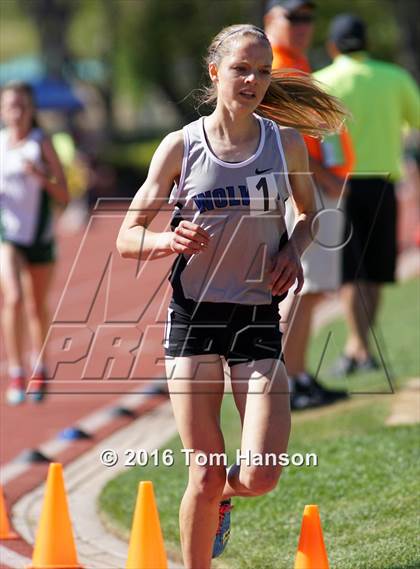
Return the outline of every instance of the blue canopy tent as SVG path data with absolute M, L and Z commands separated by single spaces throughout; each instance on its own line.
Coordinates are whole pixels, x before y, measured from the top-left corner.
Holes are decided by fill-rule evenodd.
M 34 91 L 37 108 L 41 110 L 52 110 L 72 112 L 82 109 L 83 105 L 79 98 L 78 98 L 69 84 L 62 80 L 49 78 L 46 77 L 31 83 Z
M 76 111 L 83 108 L 82 102 L 75 93 L 72 87 L 69 83 L 62 79 L 47 77 L 45 74 L 45 67 L 39 57 L 31 56 L 27 56 L 14 59 L 4 63 L 0 64 L 0 84 L 3 85 L 12 80 L 23 81 L 28 83 L 33 87 L 37 106 L 41 110 L 54 110 L 68 112 Z

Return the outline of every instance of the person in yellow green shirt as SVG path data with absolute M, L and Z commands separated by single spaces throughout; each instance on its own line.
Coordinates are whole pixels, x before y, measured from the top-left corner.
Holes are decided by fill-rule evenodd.
M 394 185 L 401 176 L 401 163 L 403 151 L 403 130 L 406 126 L 416 128 L 420 127 L 420 96 L 416 84 L 407 71 L 397 65 L 372 59 L 367 52 L 368 42 L 366 26 L 360 18 L 351 14 L 340 14 L 332 21 L 329 33 L 328 50 L 334 62 L 314 75 L 324 85 L 328 92 L 340 98 L 353 115 L 348 127 L 353 141 L 356 159 L 346 201 L 346 213 L 348 229 L 352 228 L 352 237 L 343 249 L 342 262 L 342 295 L 349 332 L 343 353 L 332 369 L 332 374 L 343 376 L 362 370 L 376 369 L 379 365 L 372 352 L 369 342 L 369 331 L 374 324 L 378 310 L 382 284 L 395 282 L 396 252 L 396 203 Z
M 341 237 L 344 216 L 336 213 L 345 178 L 353 164 L 353 155 L 351 142 L 348 132 L 344 131 L 335 137 L 328 137 L 323 143 L 318 139 L 305 135 L 305 140 L 310 158 L 310 164 L 318 190 L 317 205 L 319 210 L 334 210 L 329 213 L 320 215 L 317 242 L 313 242 L 302 257 L 305 282 L 301 293 L 286 309 L 287 330 L 285 336 L 284 352 L 290 384 L 292 409 L 301 409 L 328 404 L 348 396 L 345 391 L 327 389 L 308 371 L 306 363 L 306 354 L 309 341 L 313 312 L 316 306 L 327 291 L 337 290 L 340 283 L 340 250 L 324 244 L 335 244 Z M 293 73 L 303 72 L 310 73 L 311 69 L 306 53 L 310 46 L 314 30 L 316 7 L 314 2 L 303 0 L 272 0 L 267 3 L 264 23 L 266 32 L 271 42 L 274 56 L 272 69 Z M 286 222 L 290 233 L 294 223 L 293 209 L 288 200 L 286 207 Z

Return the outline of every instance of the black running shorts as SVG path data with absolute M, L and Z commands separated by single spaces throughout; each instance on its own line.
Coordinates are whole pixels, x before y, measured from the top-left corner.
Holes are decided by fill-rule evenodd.
M 397 212 L 394 185 L 384 178 L 353 178 L 350 183 L 349 191 L 346 202 L 346 236 L 352 229 L 352 235 L 349 241 L 343 248 L 342 263 L 342 283 L 360 281 L 383 283 L 395 281 L 396 255 L 397 250 L 396 241 L 396 216 Z
M 218 354 L 226 359 L 229 366 L 265 359 L 280 359 L 284 362 L 281 343 L 282 334 L 279 327 L 280 319 L 278 308 L 278 301 L 274 301 L 269 305 L 248 305 L 229 303 L 213 303 L 209 302 L 197 303 L 189 301 L 188 308 L 179 305 L 172 300 L 168 310 L 168 318 L 165 333 L 165 354 L 172 357 L 211 354 Z
M 10 243 L 20 252 L 24 259 L 29 264 L 44 264 L 53 263 L 56 259 L 55 246 L 55 242 L 51 241 L 47 243 L 36 242 L 29 246 L 25 246 L 7 239 L 3 239 L 4 242 Z

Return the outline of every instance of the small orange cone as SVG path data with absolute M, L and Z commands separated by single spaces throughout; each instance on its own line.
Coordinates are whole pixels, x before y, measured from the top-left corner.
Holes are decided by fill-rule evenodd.
M 49 468 L 42 510 L 36 536 L 35 545 L 32 558 L 32 563 L 27 569 L 80 569 L 81 566 L 78 561 L 68 508 L 62 469 L 62 465 L 58 463 L 51 463 Z
M 0 486 L 0 540 L 10 540 L 17 539 L 19 536 L 11 530 L 9 521 L 6 509 L 6 505 L 2 486 Z
M 306 505 L 304 511 L 297 553 L 296 556 L 294 569 L 329 569 L 329 564 L 326 550 L 323 538 L 321 523 L 318 506 L 314 505 Z
M 137 500 L 132 525 L 126 569 L 167 569 L 168 565 L 160 524 L 158 512 L 153 489 L 153 485 L 151 481 L 141 481 L 139 485 Z

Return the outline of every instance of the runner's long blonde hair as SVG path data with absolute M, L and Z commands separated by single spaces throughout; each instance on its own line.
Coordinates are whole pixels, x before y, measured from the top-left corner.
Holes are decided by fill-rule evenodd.
M 256 113 L 273 120 L 283 126 L 293 127 L 302 133 L 317 137 L 339 132 L 349 113 L 341 102 L 336 98 L 326 93 L 322 88 L 309 74 L 294 69 L 290 70 L 273 71 L 271 82 L 263 100 L 257 108 Z M 246 24 L 230 26 L 222 30 L 213 40 L 209 47 L 206 59 L 206 64 L 214 63 L 218 66 L 222 59 L 232 51 L 235 42 L 239 37 L 252 36 L 265 43 L 271 48 L 268 38 L 263 30 L 253 25 Z M 205 88 L 202 99 L 202 103 L 213 104 L 217 101 L 217 88 L 212 84 Z

